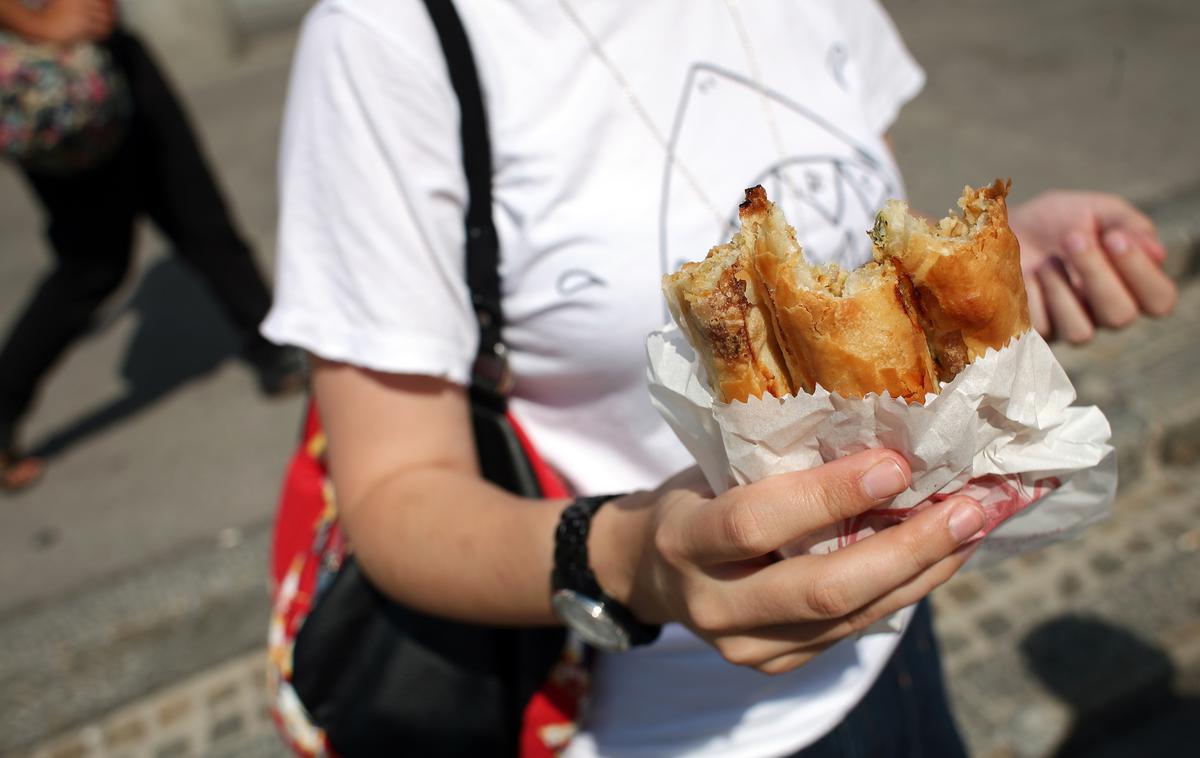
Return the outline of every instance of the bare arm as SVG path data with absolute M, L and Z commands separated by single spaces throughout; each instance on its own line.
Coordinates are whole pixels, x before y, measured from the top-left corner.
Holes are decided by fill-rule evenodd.
M 799 537 L 886 502 L 909 485 L 910 473 L 901 455 L 872 449 L 808 471 L 774 477 L 713 497 L 694 468 L 654 489 L 620 498 L 597 514 L 589 541 L 590 560 L 600 585 L 647 623 L 681 621 L 733 662 L 775 674 L 802 665 L 830 645 L 923 596 L 955 572 L 968 555 L 959 549 L 984 524 L 982 509 L 968 498 L 954 498 L 921 512 L 911 520 L 832 555 L 773 560 L 775 550 Z M 392 597 L 428 612 L 467 621 L 526 625 L 554 623 L 548 600 L 554 532 L 564 501 L 518 499 L 480 479 L 471 442 L 468 401 L 462 388 L 438 379 L 377 373 L 317 360 L 313 384 L 329 441 L 331 470 L 350 543 L 365 571 Z
M 552 563 L 553 535 L 564 501 L 529 501 L 512 495 L 480 478 L 473 448 L 466 391 L 452 383 L 426 377 L 382 374 L 344 365 L 318 361 L 313 384 L 329 440 L 331 474 L 336 484 L 341 512 L 354 549 L 365 570 L 391 596 L 429 612 L 468 621 L 534 625 L 552 623 L 548 586 Z
M 29 7 L 19 0 L 0 0 L 0 26 L 30 40 L 42 40 L 46 26 L 46 19 L 43 11 L 36 11 Z
M 29 9 L 19 0 L 0 0 L 0 26 L 21 36 L 32 39 L 39 39 L 42 16 L 39 12 Z
M 115 21 L 116 13 L 113 0 L 52 0 L 43 10 L 31 10 L 19 0 L 0 0 L 0 26 L 32 41 L 64 44 L 79 41 L 100 39 L 111 33 Z

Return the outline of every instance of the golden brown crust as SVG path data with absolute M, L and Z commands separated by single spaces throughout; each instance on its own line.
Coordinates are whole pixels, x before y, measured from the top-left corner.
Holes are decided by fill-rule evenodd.
M 910 303 L 908 284 L 890 262 L 871 264 L 849 275 L 834 266 L 810 267 L 779 210 L 766 202 L 758 187 L 757 192 L 749 191 L 742 207 L 743 227 L 757 228 L 754 264 L 770 297 L 780 337 L 794 380 L 810 393 L 818 385 L 847 398 L 886 392 L 910 402 L 920 402 L 937 387 L 928 346 Z
M 778 314 L 771 300 L 766 281 L 772 281 L 778 277 L 776 269 L 791 254 L 803 255 L 792 227 L 786 223 L 780 210 L 767 200 L 765 189 L 760 185 L 745 190 L 745 201 L 738 207 L 743 231 L 753 242 L 752 261 L 764 294 L 779 346 L 793 387 L 811 392 L 816 380 L 794 342 L 783 329 Z M 768 248 L 779 251 L 779 255 L 764 257 L 759 254 L 759 248 Z M 773 234 L 776 239 L 768 240 Z
M 664 277 L 663 288 L 673 315 L 704 363 L 710 380 L 720 399 L 726 402 L 741 401 L 767 394 L 782 397 L 794 393 L 794 387 L 785 368 L 775 335 L 771 316 L 759 295 L 760 286 L 754 273 L 745 236 L 739 235 L 733 244 L 714 247 L 703 262 L 687 264 L 674 274 Z
M 948 381 L 966 364 L 983 355 L 989 347 L 999 349 L 1030 328 L 1027 298 L 1021 273 L 1019 244 L 1008 224 L 1005 198 L 1011 185 L 998 179 L 992 185 L 976 190 L 967 186 L 959 203 L 964 215 L 945 219 L 935 229 L 908 214 L 904 204 L 893 201 L 879 215 L 873 235 L 878 247 L 877 258 L 892 258 L 914 283 L 915 302 L 943 381 Z
M 664 288 L 674 316 L 700 356 L 717 394 L 726 402 L 766 394 L 780 396 L 821 386 L 846 398 L 885 393 L 918 403 L 991 347 L 998 349 L 1029 329 L 1028 307 L 1021 273 L 1018 243 L 1007 223 L 1006 197 L 1010 184 L 999 180 L 981 189 L 966 188 L 959 204 L 964 213 L 944 219 L 934 228 L 909 214 L 904 203 L 890 202 L 879 215 L 873 233 L 877 261 L 849 273 L 834 265 L 810 266 L 792 229 L 761 187 L 748 189 L 741 210 L 742 227 L 730 244 L 716 247 L 702 263 L 687 264 L 677 273 L 664 278 Z

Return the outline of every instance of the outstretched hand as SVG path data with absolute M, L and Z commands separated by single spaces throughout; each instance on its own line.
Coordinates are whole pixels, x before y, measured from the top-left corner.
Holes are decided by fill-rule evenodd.
M 1166 253 L 1153 222 L 1120 196 L 1094 192 L 1048 191 L 1011 210 L 1009 222 L 1020 242 L 1022 263 L 1033 326 L 1046 338 L 1058 337 L 1077 345 L 1093 338 L 1096 327 L 1123 328 L 1142 314 L 1158 317 L 1171 313 L 1177 298 L 1176 284 L 1161 270 Z

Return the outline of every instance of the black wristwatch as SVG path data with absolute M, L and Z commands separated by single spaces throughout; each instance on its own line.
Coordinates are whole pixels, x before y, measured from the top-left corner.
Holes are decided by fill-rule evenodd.
M 644 624 L 637 620 L 630 610 L 603 592 L 596 580 L 588 561 L 587 539 L 592 518 L 601 506 L 616 495 L 580 497 L 563 511 L 556 533 L 555 558 L 551 581 L 553 609 L 561 621 L 590 645 L 605 651 L 624 651 L 634 646 L 648 644 L 658 638 L 662 626 Z

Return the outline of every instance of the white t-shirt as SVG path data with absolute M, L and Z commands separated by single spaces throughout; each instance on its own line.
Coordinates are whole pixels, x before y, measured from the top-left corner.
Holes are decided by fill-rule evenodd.
M 923 85 L 923 76 L 875 0 L 762 0 L 730 6 L 722 0 L 569 0 L 600 48 L 594 48 L 557 0 L 457 0 L 481 76 L 489 119 L 494 163 L 494 217 L 500 240 L 506 341 L 517 380 L 511 408 L 543 455 L 582 494 L 653 487 L 692 461 L 652 407 L 645 386 L 645 336 L 668 320 L 659 277 L 728 238 L 743 188 L 762 183 L 795 226 L 810 258 L 855 264 L 869 257 L 868 229 L 881 202 L 904 191 L 883 136 L 901 107 Z M 418 0 L 325 0 L 309 15 L 293 69 L 281 157 L 281 222 L 276 301 L 262 329 L 274 341 L 297 344 L 323 357 L 390 372 L 427 374 L 466 384 L 478 339 L 464 279 L 463 216 L 467 195 L 458 134 L 458 107 L 432 25 Z M 867 690 L 896 644 L 896 635 L 878 635 L 840 644 L 792 674 L 770 678 L 732 665 L 682 627 L 670 626 L 655 646 L 600 658 L 592 697 L 570 755 L 775 756 L 795 751 L 830 730 Z

